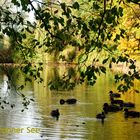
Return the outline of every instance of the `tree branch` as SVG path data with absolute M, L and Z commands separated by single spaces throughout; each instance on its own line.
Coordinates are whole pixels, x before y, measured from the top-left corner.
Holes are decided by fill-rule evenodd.
M 45 27 L 45 28 L 51 36 L 52 37 L 54 37 L 62 41 L 62 40 L 63 39 L 58 36 L 54 35 L 51 33 L 46 25 L 45 21 L 41 16 L 40 14 L 33 5 L 31 1 L 29 0 L 29 3 L 37 15 L 38 15 L 40 19 L 43 23 Z

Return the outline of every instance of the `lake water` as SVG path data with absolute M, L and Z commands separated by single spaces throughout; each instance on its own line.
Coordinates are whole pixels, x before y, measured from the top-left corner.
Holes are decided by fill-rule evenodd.
M 34 98 L 36 102 L 34 102 L 29 105 L 29 109 L 22 112 L 23 107 L 21 103 L 22 99 L 12 88 L 8 89 L 7 80 L 7 76 L 1 72 L 0 77 L 0 87 L 1 105 L 5 103 L 1 102 L 5 99 L 11 104 L 15 104 L 15 106 L 12 110 L 8 104 L 4 105 L 5 110 L 0 108 L 0 140 L 106 140 L 104 139 L 113 140 L 140 140 L 140 118 L 131 118 L 125 119 L 122 111 L 114 113 L 109 113 L 103 124 L 102 125 L 101 121 L 96 119 L 96 114 L 102 112 L 102 106 L 105 102 L 109 102 L 109 96 L 108 94 L 109 90 L 115 90 L 115 85 L 113 79 L 113 75 L 110 73 L 100 76 L 96 84 L 92 87 L 85 84 L 76 86 L 73 91 L 50 91 L 47 86 L 47 82 L 52 78 L 50 77 L 55 77 L 56 69 L 60 69 L 59 74 L 62 75 L 64 69 L 65 71 L 64 65 L 59 68 L 55 67 L 51 68 L 47 66 L 46 67 L 43 72 L 44 81 L 41 85 L 36 82 L 32 83 L 28 83 L 26 87 L 20 92 L 25 94 L 29 98 Z M 136 103 L 134 110 L 140 111 L 140 94 L 127 93 L 127 94 L 122 95 L 122 99 L 126 101 L 130 101 Z M 74 105 L 63 104 L 65 105 L 60 105 L 59 100 L 62 99 L 67 99 L 70 98 L 75 98 L 79 101 Z M 52 118 L 50 114 L 51 110 L 56 109 L 57 107 L 60 111 L 60 116 L 58 120 Z M 17 86 L 23 83 L 23 77 L 19 75 L 19 79 L 14 80 Z M 136 83 L 137 87 L 140 86 Z

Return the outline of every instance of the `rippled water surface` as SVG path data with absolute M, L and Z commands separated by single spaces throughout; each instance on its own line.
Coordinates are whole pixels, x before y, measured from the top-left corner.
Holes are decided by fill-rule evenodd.
M 103 103 L 109 102 L 108 90 L 115 89 L 111 74 L 107 74 L 100 77 L 94 87 L 90 87 L 86 85 L 81 85 L 77 86 L 74 90 L 70 91 L 50 91 L 47 86 L 48 74 L 51 75 L 50 73 L 52 73 L 50 69 L 47 69 L 44 73 L 45 80 L 42 84 L 32 83 L 27 84 L 26 88 L 21 91 L 23 93 L 29 98 L 35 98 L 35 102 L 32 103 L 29 107 L 29 109 L 22 112 L 23 107 L 21 103 L 23 99 L 16 93 L 14 89 L 8 89 L 7 82 L 7 78 L 5 74 L 0 74 L 0 93 L 2 98 L 4 98 L 0 100 L 6 99 L 11 103 L 16 105 L 13 109 L 8 105 L 3 106 L 6 109 L 0 109 L 0 140 L 106 140 L 104 139 L 113 140 L 140 140 L 140 118 L 131 119 L 124 119 L 123 111 L 115 113 L 109 113 L 103 125 L 100 120 L 95 119 L 96 114 L 101 112 Z M 136 102 L 136 108 L 134 109 L 140 111 L 140 95 L 131 93 L 129 94 L 122 95 L 123 100 L 127 101 Z M 75 98 L 79 101 L 74 105 L 63 104 L 65 105 L 60 105 L 59 102 L 60 99 L 67 99 L 70 98 Z M 58 120 L 50 116 L 50 111 L 57 108 L 60 110 L 60 116 Z M 7 129 L 19 129 L 12 132 L 7 132 Z M 22 78 L 19 78 L 17 84 L 22 83 Z M 28 132 L 32 129 L 31 133 Z M 23 131 L 17 131 L 21 129 Z

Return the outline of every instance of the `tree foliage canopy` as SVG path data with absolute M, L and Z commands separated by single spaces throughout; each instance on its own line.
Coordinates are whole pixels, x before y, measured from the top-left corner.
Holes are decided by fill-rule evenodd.
M 42 61 L 39 61 L 38 65 L 32 65 L 33 60 L 42 49 L 45 53 L 54 54 L 58 60 L 72 62 L 76 63 L 77 74 L 71 71 L 70 71 L 61 78 L 57 78 L 49 83 L 51 89 L 59 90 L 61 85 L 65 89 L 72 89 L 76 84 L 85 82 L 86 80 L 88 84 L 93 85 L 96 83 L 97 77 L 106 72 L 107 69 L 111 69 L 115 65 L 124 63 L 127 64 L 127 72 L 123 73 L 118 73 L 114 75 L 115 82 L 121 82 L 117 89 L 121 92 L 125 92 L 134 86 L 134 79 L 140 80 L 139 72 L 134 59 L 130 57 L 126 50 L 130 49 L 126 45 L 124 50 L 118 49 L 121 47 L 122 41 L 130 38 L 133 33 L 132 38 L 136 37 L 136 42 L 134 46 L 138 51 L 140 39 L 139 40 L 139 35 L 135 36 L 135 33 L 140 34 L 138 33 L 139 23 L 140 25 L 139 18 L 140 5 L 139 0 L 109 0 L 111 1 L 103 0 L 89 0 L 83 1 L 81 0 L 68 3 L 67 2 L 51 1 L 27 0 L 4 0 L 0 7 L 0 30 L 2 35 L 6 35 L 10 37 L 14 43 L 14 50 L 20 54 L 20 60 L 22 57 L 22 63 L 27 64 L 21 68 L 26 75 L 26 81 L 31 81 L 30 77 L 37 79 L 43 80 L 40 75 L 42 68 Z M 68 54 L 69 55 L 67 59 L 63 52 L 70 47 L 73 51 Z M 34 13 L 34 17 L 31 22 L 31 13 Z M 135 29 L 137 31 L 132 33 L 131 28 Z M 128 9 L 132 12 L 127 13 Z M 6 4 L 10 1 L 10 5 Z M 129 23 L 128 29 L 126 28 Z M 134 21 L 128 21 L 132 19 Z

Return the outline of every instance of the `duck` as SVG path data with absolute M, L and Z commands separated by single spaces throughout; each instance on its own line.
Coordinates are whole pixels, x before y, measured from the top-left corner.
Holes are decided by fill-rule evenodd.
M 60 113 L 59 110 L 60 109 L 56 109 L 51 111 L 51 116 L 54 117 L 59 118 Z
M 72 98 L 65 100 L 64 99 L 60 99 L 60 104 L 62 105 L 66 103 L 69 104 L 76 104 L 77 100 L 78 99 Z
M 126 107 L 124 110 L 125 113 L 124 114 L 125 118 L 131 117 L 132 118 L 140 117 L 140 112 L 134 111 L 129 111 Z
M 111 97 L 120 98 L 121 96 L 121 94 L 117 93 L 115 93 L 111 90 L 109 93 L 110 98 Z
M 104 112 L 98 114 L 97 113 L 96 118 L 102 120 L 100 121 L 104 122 L 104 120 L 106 117 Z
M 65 100 L 64 99 L 60 99 L 60 103 L 61 105 L 65 104 Z
M 124 109 L 120 106 L 112 104 L 109 105 L 108 103 L 104 103 L 103 108 L 104 112 L 107 114 L 109 112 L 116 112 L 121 110 Z
M 122 100 L 116 100 L 112 97 L 110 97 L 111 104 L 120 104 L 118 105 L 122 104 L 121 105 L 125 102 Z
M 106 117 L 104 112 L 97 114 L 96 117 L 98 119 L 105 119 Z
M 123 107 L 130 107 L 134 108 L 135 106 L 135 104 L 131 102 L 124 102 L 123 105 Z
M 65 101 L 67 104 L 76 104 L 77 100 L 78 99 L 72 98 L 68 99 Z

